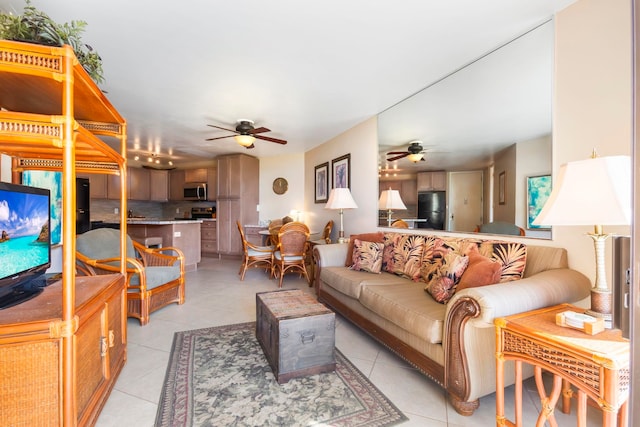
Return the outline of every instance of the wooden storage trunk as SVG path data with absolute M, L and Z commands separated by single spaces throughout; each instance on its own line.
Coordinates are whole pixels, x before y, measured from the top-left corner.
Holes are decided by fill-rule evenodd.
M 284 290 L 280 291 L 256 293 L 256 335 L 278 382 L 282 384 L 293 378 L 328 372 L 335 370 L 335 314 L 311 296 L 299 290 Z

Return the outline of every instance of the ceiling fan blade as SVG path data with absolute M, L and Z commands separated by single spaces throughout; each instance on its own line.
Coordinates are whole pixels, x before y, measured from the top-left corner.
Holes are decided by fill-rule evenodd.
M 286 143 L 287 145 L 287 141 L 279 139 L 268 137 L 260 135 L 255 135 L 254 134 L 255 138 L 272 142 L 285 145 Z
M 228 135 L 224 136 L 211 138 L 204 139 L 207 141 L 210 141 L 222 139 L 227 138 L 233 137 L 236 135 Z
M 409 154 L 408 152 L 401 155 L 396 156 L 392 158 L 388 158 L 387 161 L 394 161 L 405 157 L 409 155 L 410 153 Z
M 406 151 L 395 151 L 393 152 L 387 152 L 387 155 L 403 154 L 407 154 L 410 152 Z
M 222 127 L 214 125 L 207 124 L 207 126 L 209 126 L 215 128 L 232 132 L 237 133 L 239 133 L 234 129 L 229 129 Z
M 265 127 L 260 127 L 249 131 L 248 133 L 250 134 L 254 134 L 261 133 L 270 132 L 270 129 L 269 129 Z

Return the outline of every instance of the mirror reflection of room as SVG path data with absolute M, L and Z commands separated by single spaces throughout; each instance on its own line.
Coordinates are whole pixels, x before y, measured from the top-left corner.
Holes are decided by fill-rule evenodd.
M 379 197 L 388 189 L 397 190 L 406 209 L 393 210 L 393 219 L 403 219 L 410 227 L 458 232 L 477 232 L 551 239 L 551 230 L 534 226 L 533 221 L 538 211 L 541 197 L 550 191 L 550 179 L 544 181 L 548 186 L 532 188 L 537 178 L 551 176 L 552 122 L 553 22 L 549 21 L 520 36 L 381 113 L 378 118 L 379 158 Z M 379 207 L 379 227 L 389 227 L 389 211 Z

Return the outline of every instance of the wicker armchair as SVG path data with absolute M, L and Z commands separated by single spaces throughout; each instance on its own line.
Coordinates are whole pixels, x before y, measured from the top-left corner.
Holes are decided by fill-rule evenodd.
M 157 249 L 150 249 L 134 241 L 127 235 L 127 278 L 126 282 L 127 298 L 127 316 L 139 319 L 141 325 L 147 325 L 151 313 L 171 303 L 183 304 L 185 300 L 185 284 L 184 255 L 180 249 L 172 247 L 165 247 Z M 76 269 L 78 275 L 88 275 L 111 274 L 115 272 L 120 272 L 120 230 L 101 228 L 78 235 L 76 241 Z
M 391 224 L 391 227 L 396 228 L 409 228 L 408 223 L 401 219 L 396 219 L 398 220 L 394 220 Z
M 241 281 L 243 281 L 247 269 L 254 267 L 256 268 L 261 267 L 266 269 L 271 274 L 272 270 L 273 254 L 275 247 L 274 245 L 266 246 L 259 246 L 247 241 L 241 223 L 237 220 L 237 227 L 241 237 L 243 252 L 241 266 L 238 274 L 241 274 Z
M 290 222 L 281 226 L 278 236 L 278 244 L 274 253 L 272 271 L 274 276 L 279 277 L 279 288 L 281 288 L 284 274 L 288 272 L 297 272 L 304 276 L 309 284 L 311 283 L 306 266 L 306 255 L 308 246 L 309 230 L 305 224 L 298 222 Z

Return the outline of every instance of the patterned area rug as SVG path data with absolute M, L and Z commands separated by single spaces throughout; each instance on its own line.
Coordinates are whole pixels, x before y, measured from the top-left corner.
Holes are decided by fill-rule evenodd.
M 293 379 L 282 385 L 278 385 L 255 335 L 255 322 L 180 332 L 176 333 L 158 409 L 155 425 L 164 427 L 175 426 L 356 426 L 379 427 L 396 425 L 407 419 L 375 386 L 336 349 L 336 372 Z

